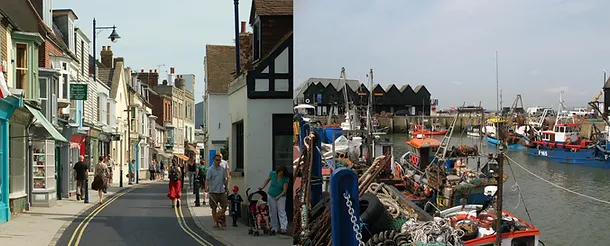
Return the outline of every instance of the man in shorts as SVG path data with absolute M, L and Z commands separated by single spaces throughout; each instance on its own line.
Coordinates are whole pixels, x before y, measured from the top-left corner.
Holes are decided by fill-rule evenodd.
M 228 195 L 228 179 L 226 169 L 220 166 L 220 164 L 222 159 L 220 155 L 216 155 L 214 158 L 214 165 L 207 170 L 205 185 L 205 192 L 208 193 L 209 200 L 209 204 L 212 211 L 214 222 L 218 220 L 216 219 L 218 205 L 220 205 L 221 211 L 225 211 L 228 206 L 227 193 Z M 216 223 L 212 227 L 217 228 Z

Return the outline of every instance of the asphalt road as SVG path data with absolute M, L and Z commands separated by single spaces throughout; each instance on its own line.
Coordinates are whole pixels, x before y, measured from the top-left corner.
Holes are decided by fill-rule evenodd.
M 58 241 L 56 245 L 92 245 L 187 245 L 224 245 L 201 230 L 195 223 L 191 216 L 186 204 L 182 202 L 180 208 L 172 209 L 170 201 L 167 197 L 167 182 L 142 185 L 135 188 L 129 188 L 110 197 L 105 197 L 105 203 L 100 206 L 108 205 L 99 211 L 100 205 L 95 205 L 72 222 L 66 229 Z

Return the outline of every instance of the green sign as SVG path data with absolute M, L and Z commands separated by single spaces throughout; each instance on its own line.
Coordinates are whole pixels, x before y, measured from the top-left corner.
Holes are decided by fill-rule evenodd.
M 88 84 L 70 84 L 70 100 L 87 100 L 88 88 Z

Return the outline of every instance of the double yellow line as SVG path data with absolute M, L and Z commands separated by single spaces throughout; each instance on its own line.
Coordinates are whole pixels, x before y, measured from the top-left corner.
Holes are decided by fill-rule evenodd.
M 180 205 L 175 207 L 175 209 L 174 209 L 176 217 L 178 221 L 178 223 L 183 231 L 190 236 L 197 242 L 201 245 L 208 246 L 214 246 L 198 234 L 189 227 L 184 217 L 181 207 L 182 202 L 180 202 Z
M 134 188 L 130 188 L 130 189 L 117 193 L 111 198 L 107 201 L 106 201 L 100 206 L 95 209 L 87 216 L 85 218 L 77 227 L 73 233 L 68 244 L 68 246 L 72 245 L 77 246 L 79 245 L 80 241 L 85 230 L 88 225 L 93 218 L 98 214 L 107 206 L 119 198 L 133 189 Z

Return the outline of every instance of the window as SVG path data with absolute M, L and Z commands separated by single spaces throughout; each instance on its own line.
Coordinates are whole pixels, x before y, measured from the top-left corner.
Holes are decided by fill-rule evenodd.
M 106 107 L 106 124 L 110 126 L 110 121 L 111 103 L 109 102 L 107 102 Z
M 62 77 L 62 93 L 61 98 L 64 99 L 69 99 L 69 85 L 68 74 L 63 74 Z
M 17 89 L 22 89 L 24 92 L 27 98 L 33 97 L 29 91 L 29 78 L 28 53 L 26 44 L 17 44 L 16 47 L 17 54 L 16 55 L 16 82 L 15 84 Z
M 51 118 L 49 114 L 49 107 L 50 107 L 48 92 L 47 87 L 48 89 L 48 78 L 39 78 L 40 98 L 42 111 L 46 118 L 49 119 Z
M 84 45 L 85 45 L 83 40 L 81 40 L 80 52 L 81 60 L 81 74 L 84 75 L 85 75 L 84 67 L 85 61 L 86 57 L 85 59 L 84 52 Z
M 292 151 L 293 131 L 292 126 L 292 122 L 293 114 L 273 114 L 272 119 L 272 137 L 273 135 L 272 144 L 273 148 L 272 149 L 272 167 L 275 171 L 278 167 L 283 166 L 287 168 L 289 173 L 293 172 L 292 171 L 292 161 L 293 156 Z
M 26 174 L 26 138 L 11 138 L 10 143 L 11 149 L 9 155 L 9 163 L 10 161 L 9 170 L 9 197 L 12 198 L 21 197 L 26 195 L 26 191 L 25 187 L 26 179 L 25 172 Z M 25 125 L 17 124 L 10 124 L 9 129 L 10 134 L 16 136 L 22 135 L 25 130 Z
M 97 111 L 97 116 L 98 122 L 101 122 L 101 109 L 102 111 L 101 107 L 98 106 L 101 105 L 101 98 L 99 95 L 97 98 L 97 106 L 98 104 Z

